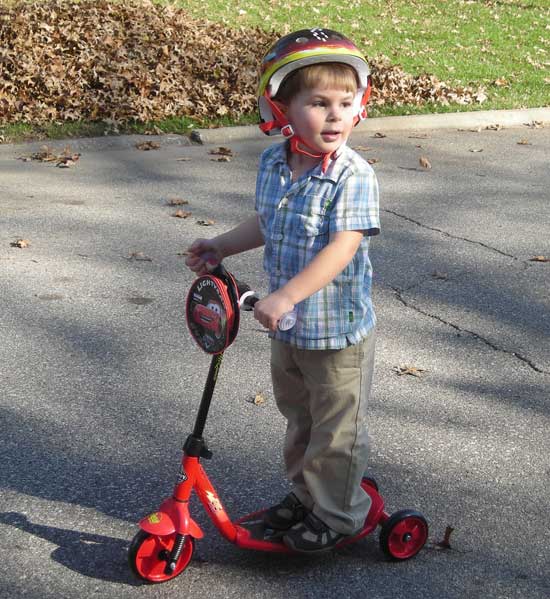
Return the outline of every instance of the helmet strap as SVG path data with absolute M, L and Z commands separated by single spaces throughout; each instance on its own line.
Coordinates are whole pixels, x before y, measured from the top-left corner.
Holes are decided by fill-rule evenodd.
M 304 142 L 302 138 L 296 135 L 292 126 L 289 122 L 285 114 L 281 109 L 277 102 L 273 101 L 266 93 L 264 97 L 267 101 L 271 109 L 274 119 L 260 125 L 261 130 L 267 133 L 269 131 L 276 128 L 280 129 L 281 133 L 285 138 L 289 139 L 291 152 L 304 155 L 311 158 L 322 160 L 321 168 L 323 173 L 325 173 L 331 160 L 334 159 L 335 152 L 323 153 L 314 153 L 314 150 Z

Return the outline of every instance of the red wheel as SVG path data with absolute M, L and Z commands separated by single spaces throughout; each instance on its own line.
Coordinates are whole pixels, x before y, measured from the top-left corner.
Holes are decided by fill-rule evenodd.
M 173 571 L 167 574 L 165 571 L 170 553 L 174 545 L 176 534 L 165 536 L 152 535 L 140 529 L 133 539 L 129 547 L 128 556 L 129 565 L 136 577 L 149 582 L 159 583 L 172 579 L 181 574 L 190 562 L 194 549 L 194 541 L 192 537 L 186 536 L 182 552 Z
M 422 514 L 414 510 L 401 510 L 391 515 L 389 519 L 383 524 L 380 534 L 380 547 L 387 557 L 397 560 L 403 560 L 411 558 L 421 550 L 425 543 L 428 537 L 428 526 L 427 522 Z

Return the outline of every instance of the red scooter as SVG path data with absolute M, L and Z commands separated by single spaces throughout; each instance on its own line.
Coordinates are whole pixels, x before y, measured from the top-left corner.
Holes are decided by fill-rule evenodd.
M 165 499 L 158 510 L 143 518 L 139 523 L 140 529 L 131 542 L 128 555 L 129 565 L 137 578 L 153 583 L 163 582 L 174 578 L 183 572 L 192 558 L 195 542 L 205 534 L 189 513 L 189 500 L 194 490 L 218 530 L 229 541 L 242 548 L 269 552 L 294 553 L 281 541 L 281 535 L 266 527 L 262 521 L 262 510 L 233 521 L 228 516 L 216 491 L 204 469 L 200 459 L 209 459 L 213 456 L 202 436 L 207 418 L 224 351 L 234 340 L 238 330 L 240 310 L 251 310 L 258 298 L 249 288 L 238 283 L 222 264 L 218 264 L 211 272 L 196 279 L 188 293 L 186 313 L 190 332 L 201 348 L 213 356 L 193 431 L 185 441 L 181 466 L 172 496 Z M 345 538 L 336 547 L 340 547 L 356 542 L 380 526 L 380 546 L 386 556 L 395 560 L 403 560 L 413 557 L 423 548 L 428 536 L 428 526 L 423 514 L 409 508 L 390 515 L 384 511 L 384 503 L 374 479 L 365 477 L 361 484 L 372 500 L 371 507 L 362 529 L 354 536 Z M 212 335 L 212 320 L 204 318 L 205 307 L 214 303 L 221 307 L 217 314 L 216 336 Z

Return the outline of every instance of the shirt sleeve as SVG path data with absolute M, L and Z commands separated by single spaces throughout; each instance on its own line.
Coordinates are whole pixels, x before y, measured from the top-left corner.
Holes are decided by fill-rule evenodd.
M 371 169 L 353 173 L 344 180 L 340 181 L 335 195 L 333 208 L 331 212 L 329 229 L 331 233 L 351 230 L 362 230 L 366 236 L 373 236 L 379 234 L 380 230 L 379 211 L 379 192 L 377 179 L 374 171 Z

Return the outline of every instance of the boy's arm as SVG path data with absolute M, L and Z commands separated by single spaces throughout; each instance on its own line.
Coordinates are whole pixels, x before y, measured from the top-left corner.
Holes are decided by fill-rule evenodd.
M 353 258 L 363 238 L 363 231 L 343 231 L 332 234 L 330 241 L 301 272 L 296 275 L 282 287 L 255 304 L 254 317 L 267 328 L 276 330 L 278 321 L 284 313 L 293 309 L 295 305 L 327 285 L 346 267 Z
M 195 272 L 200 273 L 205 272 L 205 262 L 201 256 L 208 254 L 214 254 L 216 258 L 220 261 L 225 257 L 259 247 L 265 243 L 260 227 L 258 214 L 255 214 L 243 222 L 233 229 L 214 238 L 210 239 L 196 239 L 188 249 L 189 255 L 186 260 L 186 265 Z

